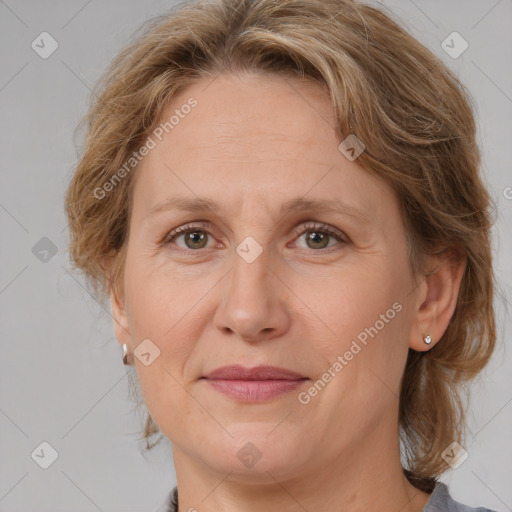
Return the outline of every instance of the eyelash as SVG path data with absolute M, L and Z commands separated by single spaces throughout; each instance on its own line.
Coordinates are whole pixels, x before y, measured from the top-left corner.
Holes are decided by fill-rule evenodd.
M 314 222 L 302 225 L 301 227 L 293 231 L 297 238 L 308 232 L 314 231 L 329 235 L 346 244 L 350 243 L 350 239 L 343 233 L 333 229 L 326 224 Z M 166 234 L 161 242 L 160 246 L 168 246 L 179 236 L 196 231 L 203 231 L 210 235 L 212 234 L 208 231 L 209 225 L 208 223 L 193 223 L 181 226 Z M 184 249 L 180 247 L 172 249 L 178 252 L 189 254 L 192 252 L 200 252 L 201 249 L 196 250 L 192 249 Z M 335 246 L 323 249 L 302 249 L 308 252 L 330 252 Z

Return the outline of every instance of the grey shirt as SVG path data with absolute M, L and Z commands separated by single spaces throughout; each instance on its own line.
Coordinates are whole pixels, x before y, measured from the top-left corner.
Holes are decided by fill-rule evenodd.
M 449 493 L 447 486 L 442 482 L 438 481 L 435 486 L 434 490 L 432 492 L 429 500 L 421 512 L 495 512 L 495 511 L 484 507 L 474 508 L 464 505 L 452 499 Z M 169 496 L 165 512 L 177 512 L 178 498 L 177 487 L 174 487 Z

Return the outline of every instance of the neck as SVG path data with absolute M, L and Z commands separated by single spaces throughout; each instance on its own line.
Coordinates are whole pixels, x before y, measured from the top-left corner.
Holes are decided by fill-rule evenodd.
M 294 473 L 287 477 L 275 478 L 271 470 L 258 476 L 257 483 L 235 473 L 220 473 L 191 457 L 173 443 L 173 451 L 179 497 L 179 512 L 191 511 L 210 512 L 254 512 L 264 510 L 268 512 L 295 512 L 302 510 L 320 512 L 350 510 L 354 512 L 361 512 L 374 509 L 377 503 L 380 511 L 420 512 L 431 495 L 414 488 L 404 476 L 400 461 L 398 432 L 385 436 L 386 425 L 382 424 L 370 435 L 365 435 L 361 443 L 355 443 L 329 460 L 311 461 L 308 467 L 298 468 L 289 460 Z M 384 444 L 382 439 L 390 439 Z

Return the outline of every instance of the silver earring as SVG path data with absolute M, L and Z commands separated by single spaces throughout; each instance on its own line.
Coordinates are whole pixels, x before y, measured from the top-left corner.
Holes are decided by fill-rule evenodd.
M 430 335 L 426 335 L 423 339 L 423 341 L 427 344 L 431 344 L 432 340 L 431 336 Z
M 123 344 L 123 363 L 126 365 L 131 365 L 133 361 L 133 357 L 132 354 L 129 354 L 127 344 Z

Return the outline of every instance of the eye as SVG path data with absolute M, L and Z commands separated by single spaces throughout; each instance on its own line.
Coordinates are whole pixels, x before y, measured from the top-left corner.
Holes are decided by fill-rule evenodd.
M 183 252 L 191 251 L 207 248 L 208 238 L 212 234 L 208 231 L 209 223 L 201 223 L 199 224 L 188 224 L 177 228 L 173 230 L 165 236 L 161 243 L 162 246 L 167 246 L 183 237 L 184 246 L 176 243 L 177 250 Z M 305 239 L 307 245 L 306 250 L 318 250 L 327 249 L 330 239 L 335 238 L 338 242 L 347 243 L 351 242 L 343 232 L 336 230 L 325 224 L 317 223 L 313 222 L 302 226 L 294 232 L 298 238 L 307 235 Z
M 348 237 L 340 231 L 336 230 L 325 224 L 317 223 L 310 223 L 300 227 L 301 228 L 295 232 L 298 233 L 298 239 L 305 235 L 306 249 L 327 249 L 328 248 L 329 239 L 335 238 L 338 242 L 349 243 Z
M 208 224 L 200 224 L 196 225 L 188 224 L 177 228 L 166 235 L 161 245 L 168 245 L 172 242 L 182 237 L 184 241 L 185 245 L 184 247 L 177 244 L 178 248 L 184 250 L 192 250 L 205 248 L 208 240 L 209 233 L 206 228 Z

